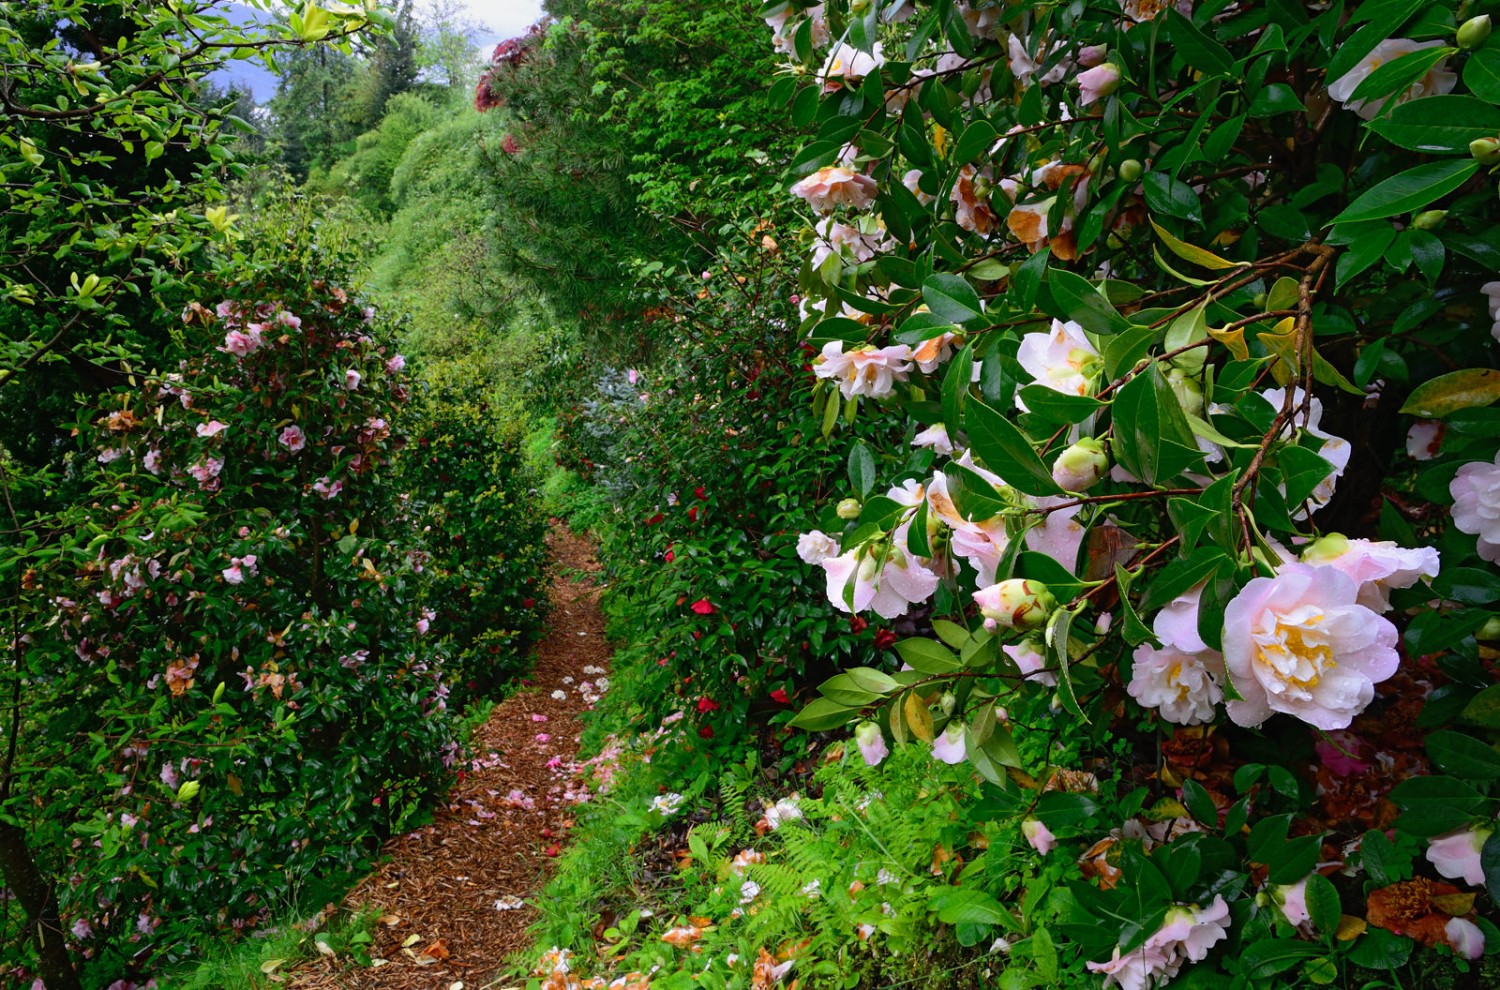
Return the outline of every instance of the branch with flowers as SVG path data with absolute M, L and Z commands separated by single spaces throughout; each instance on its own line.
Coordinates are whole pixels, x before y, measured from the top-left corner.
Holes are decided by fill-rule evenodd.
M 1110 985 L 1157 986 L 1225 940 L 1248 940 L 1241 958 L 1218 963 L 1250 980 L 1384 958 L 1371 947 L 1411 938 L 1473 960 L 1497 941 L 1493 899 L 1500 891 L 1492 744 L 1500 734 L 1491 605 L 1500 599 L 1500 400 L 1497 205 L 1491 174 L 1500 163 L 1500 61 L 1482 5 L 1385 0 L 1354 6 L 1090 1 L 1085 4 L 798 0 L 762 6 L 787 69 L 771 91 L 813 135 L 794 160 L 789 192 L 809 212 L 799 290 L 824 437 L 863 416 L 904 427 L 904 448 L 852 447 L 848 496 L 798 543 L 802 560 L 823 570 L 833 608 L 912 622 L 921 633 L 826 682 L 793 723 L 816 732 L 858 721 L 854 738 L 871 764 L 895 745 L 928 745 L 940 761 L 968 764 L 1025 815 L 1024 721 L 1061 711 L 1087 733 L 1212 734 L 1250 746 L 1361 737 L 1398 718 L 1395 700 L 1418 683 L 1430 698 L 1410 732 L 1417 759 L 1443 771 L 1451 815 L 1425 815 L 1409 782 L 1376 795 L 1408 810 L 1395 824 L 1429 845 L 1435 870 L 1487 890 L 1488 902 L 1451 902 L 1439 926 L 1405 924 L 1355 888 L 1326 881 L 1297 838 L 1260 841 L 1236 754 L 1153 782 L 1204 847 L 1211 833 L 1244 872 L 1230 889 L 1200 875 L 1164 878 L 1144 851 L 1126 872 L 1139 917 L 1089 949 Z M 1384 889 L 1348 820 L 1309 831 L 1336 843 L 1338 867 Z M 1119 893 L 1073 887 L 1079 922 L 1119 917 Z M 1272 890 L 1299 884 L 1320 904 L 1300 917 Z M 1269 899 L 1228 926 L 1230 909 L 1260 882 Z M 1345 913 L 1387 934 L 1334 938 Z M 1443 850 L 1473 847 L 1460 869 Z M 1271 881 L 1252 879 L 1252 865 L 1271 863 Z M 1411 506 L 1453 506 L 1446 520 Z

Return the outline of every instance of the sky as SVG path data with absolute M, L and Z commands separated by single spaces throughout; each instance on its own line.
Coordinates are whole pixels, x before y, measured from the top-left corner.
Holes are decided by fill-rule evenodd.
M 542 0 L 461 0 L 468 19 L 483 27 L 474 42 L 481 52 L 488 52 L 498 41 L 518 36 L 541 16 Z M 237 83 L 249 87 L 258 102 L 264 102 L 275 92 L 276 79 L 273 75 L 258 64 L 241 63 L 212 76 L 220 84 Z M 384 5 L 390 7 L 391 3 L 387 0 Z

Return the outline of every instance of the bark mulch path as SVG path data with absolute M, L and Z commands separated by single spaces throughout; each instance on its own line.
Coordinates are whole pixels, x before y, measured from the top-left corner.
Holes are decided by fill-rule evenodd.
M 429 827 L 389 840 L 384 851 L 387 860 L 344 899 L 346 909 L 373 908 L 382 916 L 370 955 L 388 962 L 368 969 L 341 958 L 319 958 L 298 968 L 288 986 L 301 990 L 448 990 L 461 981 L 464 990 L 493 986 L 493 975 L 507 956 L 528 945 L 527 928 L 536 915 L 530 906 L 511 906 L 538 893 L 572 817 L 577 784 L 573 771 L 581 725 L 577 716 L 587 705 L 581 685 L 603 674 L 610 656 L 592 574 L 599 569 L 591 544 L 556 524 L 548 538 L 551 562 L 549 626 L 537 649 L 531 685 L 497 706 L 473 739 L 474 759 Z

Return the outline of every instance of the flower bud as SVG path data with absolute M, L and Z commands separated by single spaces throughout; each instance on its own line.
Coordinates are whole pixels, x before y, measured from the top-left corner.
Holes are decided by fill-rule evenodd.
M 1343 557 L 1350 549 L 1349 539 L 1338 533 L 1329 533 L 1304 548 L 1301 555 L 1301 560 L 1306 563 L 1317 565 L 1328 564 Z
M 859 500 L 851 497 L 842 500 L 837 504 L 836 513 L 840 519 L 849 520 L 857 519 L 863 506 Z
M 200 781 L 190 780 L 183 783 L 179 788 L 176 795 L 177 801 L 184 803 L 191 801 L 198 794 L 201 789 Z
M 1493 137 L 1483 137 L 1470 142 L 1469 147 L 1471 156 L 1477 161 L 1484 165 L 1493 165 L 1500 162 L 1500 139 Z
M 1084 47 L 1080 50 L 1077 57 L 1078 63 L 1088 69 L 1097 66 L 1104 62 L 1108 52 L 1108 46 L 1103 44 Z
M 1057 603 L 1045 584 L 1030 579 L 1010 579 L 975 592 L 973 596 L 983 615 L 1004 627 L 1022 629 L 1036 628 L 1044 624 Z
M 1113 93 L 1118 87 L 1121 80 L 1121 73 L 1119 67 L 1108 61 L 1093 68 L 1085 70 L 1076 77 L 1080 87 L 1080 105 L 1087 106 Z
M 856 726 L 854 733 L 856 743 L 866 764 L 872 766 L 877 765 L 890 753 L 879 725 L 871 721 L 863 721 Z
M 1461 25 L 1456 33 L 1456 40 L 1459 47 L 1466 50 L 1481 47 L 1489 36 L 1492 28 L 1490 15 L 1481 15 L 1467 20 Z
M 1500 640 L 1500 616 L 1493 616 L 1475 633 L 1476 639 L 1486 642 Z
M 1415 215 L 1412 221 L 1412 228 L 1430 231 L 1439 227 L 1449 212 L 1445 210 L 1435 209 L 1424 211 Z
M 1103 477 L 1109 466 L 1109 458 L 1101 442 L 1093 438 L 1084 438 L 1061 452 L 1052 469 L 1053 480 L 1068 492 L 1084 492 L 1094 485 Z
M 1201 416 L 1204 408 L 1204 398 L 1201 386 L 1197 380 L 1185 374 L 1179 369 L 1174 367 L 1168 370 L 1166 378 L 1184 411 L 1191 415 Z
M 225 692 L 225 683 L 221 681 L 216 687 L 212 697 L 212 702 L 217 705 L 222 699 Z
M 956 706 L 957 702 L 956 695 L 950 691 L 945 691 L 939 701 L 939 706 L 943 714 L 951 716 Z
M 1137 182 L 1144 173 L 1144 166 L 1140 160 L 1131 158 L 1121 163 L 1118 168 L 1118 175 L 1124 182 Z

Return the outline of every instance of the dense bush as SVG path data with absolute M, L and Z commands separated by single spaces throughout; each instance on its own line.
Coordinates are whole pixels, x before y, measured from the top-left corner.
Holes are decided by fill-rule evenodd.
M 88 496 L 25 522 L 35 538 L 3 561 L 24 590 L 14 613 L 23 633 L 12 677 L 23 702 L 10 732 L 21 754 L 7 770 L 6 806 L 42 874 L 58 890 L 57 915 L 88 981 L 143 977 L 191 954 L 204 937 L 253 928 L 285 912 L 311 889 L 325 893 L 357 878 L 378 839 L 409 824 L 445 785 L 462 746 L 450 694 L 490 692 L 517 668 L 538 623 L 542 537 L 513 448 L 488 447 L 495 431 L 480 409 L 427 390 L 416 418 L 406 410 L 414 388 L 385 322 L 336 280 L 345 270 L 317 205 L 278 209 L 281 238 L 224 264 L 218 294 L 184 308 L 177 328 L 177 371 L 137 375 L 77 425 L 83 444 L 67 463 L 72 485 Z

